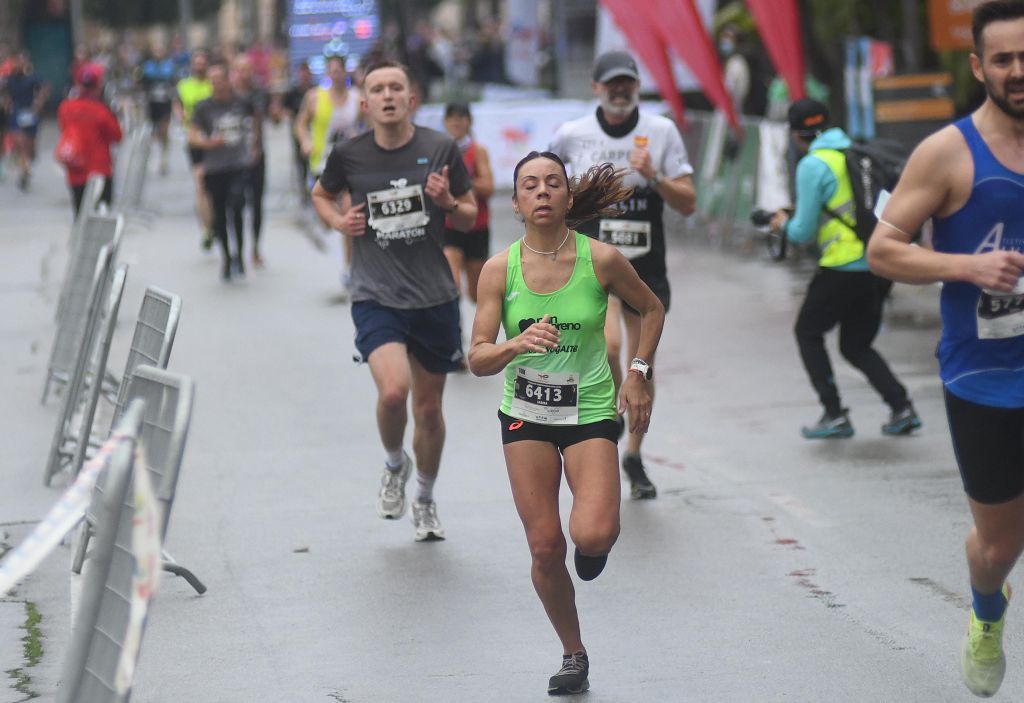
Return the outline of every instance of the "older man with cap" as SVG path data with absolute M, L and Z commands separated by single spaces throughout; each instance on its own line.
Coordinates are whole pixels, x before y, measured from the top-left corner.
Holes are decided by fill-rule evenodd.
M 578 226 L 582 233 L 614 245 L 630 260 L 641 278 L 669 310 L 671 293 L 666 273 L 663 213 L 665 204 L 687 216 L 695 210 L 696 196 L 688 154 L 675 124 L 665 117 L 640 112 L 638 106 L 640 84 L 637 63 L 627 52 L 613 51 L 600 55 L 594 65 L 592 89 L 600 104 L 594 113 L 563 124 L 554 136 L 549 150 L 559 155 L 573 174 L 582 174 L 595 164 L 605 162 L 630 171 L 623 184 L 635 188 L 632 197 L 620 204 L 621 217 L 591 221 Z M 627 372 L 638 373 L 649 385 L 653 397 L 653 359 L 636 358 L 640 332 L 640 314 L 615 297 L 610 295 L 605 330 L 610 363 L 617 393 L 624 372 L 620 358 L 623 325 L 626 331 Z M 656 498 L 656 488 L 648 477 L 640 455 L 642 434 L 630 434 L 622 465 L 631 485 L 631 495 L 635 500 Z
M 800 99 L 789 107 L 788 119 L 796 149 L 805 154 L 798 163 L 796 175 L 796 207 L 792 217 L 785 211 L 776 212 L 771 222 L 772 229 L 797 244 L 815 240 L 820 252 L 819 269 L 811 281 L 795 327 L 801 358 L 825 412 L 815 424 L 801 428 L 806 439 L 852 437 L 855 431 L 842 405 L 823 335 L 838 324 L 840 353 L 865 376 L 892 411 L 889 420 L 880 427 L 884 435 L 905 435 L 922 426 L 904 387 L 872 345 L 881 325 L 883 303 L 893 283 L 872 274 L 867 263 L 864 243 L 856 233 L 853 191 L 844 155 L 853 142 L 840 127 L 829 127 L 829 113 L 826 105 L 812 99 Z
M 71 190 L 73 209 L 76 217 L 80 208 L 86 184 L 90 176 L 96 174 L 105 177 L 105 185 L 100 200 L 110 206 L 112 197 L 112 168 L 111 145 L 121 141 L 122 133 L 117 118 L 102 99 L 103 69 L 99 64 L 85 64 L 78 72 L 76 90 L 60 104 L 57 115 L 61 136 L 55 152 L 56 158 L 66 167 L 68 184 Z

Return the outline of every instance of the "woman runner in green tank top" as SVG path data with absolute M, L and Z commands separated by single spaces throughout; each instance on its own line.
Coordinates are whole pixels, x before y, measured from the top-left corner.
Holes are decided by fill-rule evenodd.
M 663 305 L 637 275 L 632 265 L 613 247 L 574 232 L 570 227 L 592 218 L 614 216 L 614 206 L 632 192 L 622 186 L 622 175 L 610 163 L 595 166 L 578 180 L 569 181 L 564 165 L 555 154 L 531 152 L 515 167 L 513 207 L 526 226 L 523 238 L 485 264 L 478 286 L 478 304 L 468 359 L 471 371 L 478 376 L 506 373 L 499 415 L 506 463 L 514 501 L 524 526 L 532 557 L 533 582 L 563 647 L 562 668 L 549 681 L 548 693 L 576 693 L 588 689 L 589 659 L 581 639 L 572 581 L 565 564 L 566 544 L 559 517 L 558 494 L 563 469 L 574 498 L 569 523 L 578 577 L 589 581 L 599 574 L 619 533 L 620 482 L 618 464 L 616 415 L 628 409 L 632 432 L 646 433 L 650 418 L 649 366 L 642 360 L 653 358 L 664 321 Z M 613 293 L 641 313 L 641 329 L 637 363 L 621 388 L 617 406 L 603 333 L 609 293 Z M 506 341 L 495 341 L 503 324 Z

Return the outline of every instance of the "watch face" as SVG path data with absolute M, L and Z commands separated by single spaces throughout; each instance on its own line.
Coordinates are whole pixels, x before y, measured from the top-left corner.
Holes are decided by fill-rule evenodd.
M 644 378 L 650 380 L 652 376 L 652 370 L 649 364 L 639 359 L 637 359 L 631 362 L 631 369 L 634 369 L 642 374 Z

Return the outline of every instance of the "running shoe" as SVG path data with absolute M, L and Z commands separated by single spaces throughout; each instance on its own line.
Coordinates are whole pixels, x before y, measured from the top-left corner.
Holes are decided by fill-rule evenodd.
M 623 457 L 622 464 L 623 470 L 630 482 L 631 488 L 631 498 L 640 500 L 656 498 L 657 494 L 656 488 L 647 475 L 641 457 L 636 454 L 627 454 Z
M 908 402 L 906 406 L 898 412 L 893 412 L 890 417 L 889 421 L 881 426 L 882 433 L 886 435 L 909 435 L 913 430 L 918 429 L 922 426 L 922 422 L 916 413 L 911 403 Z
M 212 249 L 214 238 L 214 234 L 212 230 L 206 230 L 202 236 L 201 242 L 201 246 L 203 250 L 208 251 Z
M 972 606 L 970 614 L 968 628 L 963 647 L 962 660 L 962 674 L 965 685 L 971 692 L 980 697 L 991 697 L 998 691 L 1005 673 L 1006 662 L 1002 647 L 1002 638 L 1005 621 L 1005 612 L 998 622 L 991 622 L 980 620 L 976 617 Z M 1003 594 L 1009 602 L 1010 596 L 1009 585 L 1004 585 Z
M 383 471 L 377 506 L 378 515 L 384 519 L 400 519 L 404 514 L 406 509 L 405 486 L 412 472 L 413 462 L 407 453 L 403 452 L 403 462 L 399 471 L 392 471 L 385 467 Z
M 434 501 L 424 501 L 416 500 L 412 502 L 411 517 L 415 530 L 415 538 L 416 542 L 431 541 L 445 540 L 445 533 L 437 515 L 437 507 Z
M 587 654 L 583 650 L 569 655 L 563 655 L 561 669 L 549 679 L 548 694 L 553 695 L 577 694 L 587 691 L 589 687 L 588 675 L 589 671 L 589 662 Z
M 233 259 L 232 266 L 233 275 L 240 277 L 245 277 L 245 270 L 241 254 L 240 254 Z
M 832 438 L 846 438 L 854 436 L 854 429 L 848 418 L 848 409 L 842 409 L 839 415 L 830 415 L 826 410 L 815 425 L 801 428 L 802 436 L 807 439 Z
M 574 552 L 574 563 L 577 574 L 582 581 L 591 581 L 601 574 L 607 563 L 608 554 L 596 557 L 586 556 L 581 553 L 577 546 Z

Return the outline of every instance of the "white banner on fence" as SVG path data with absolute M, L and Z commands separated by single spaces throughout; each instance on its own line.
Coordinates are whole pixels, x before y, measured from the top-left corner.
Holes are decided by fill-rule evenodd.
M 592 113 L 596 108 L 596 102 L 577 100 L 548 100 L 541 102 L 484 102 L 471 104 L 474 138 L 488 150 L 496 188 L 511 189 L 513 171 L 517 162 L 531 150 L 543 151 L 547 149 L 556 130 L 563 123 Z M 443 105 L 427 104 L 416 111 L 415 123 L 443 131 Z M 663 114 L 665 109 L 664 102 L 645 102 L 640 105 L 642 111 Z
M 538 0 L 518 0 L 508 4 L 508 19 L 509 35 L 507 40 L 505 57 L 507 74 L 513 83 L 524 86 L 536 86 L 539 82 L 537 58 L 539 50 L 540 30 L 538 22 Z
M 793 205 L 789 190 L 789 176 L 787 158 L 790 137 L 788 126 L 784 123 L 762 121 L 759 128 L 760 144 L 758 163 L 756 202 L 754 207 L 768 211 L 776 211 Z
M 131 688 L 150 602 L 158 587 L 162 566 L 162 547 L 160 533 L 161 518 L 160 507 L 153 489 L 144 455 L 144 448 L 141 442 L 137 446 L 134 479 L 134 514 L 132 524 L 132 552 L 135 559 L 135 565 L 130 596 L 129 622 L 115 676 L 115 686 L 118 693 L 122 695 L 128 692 Z
M 32 573 L 63 539 L 82 519 L 89 504 L 93 490 L 100 472 L 105 467 L 109 457 L 121 441 L 128 440 L 123 436 L 113 436 L 102 445 L 96 456 L 85 464 L 73 484 L 66 489 L 57 503 L 21 544 L 9 553 L 0 564 L 0 596 L 7 594 L 20 580 Z

